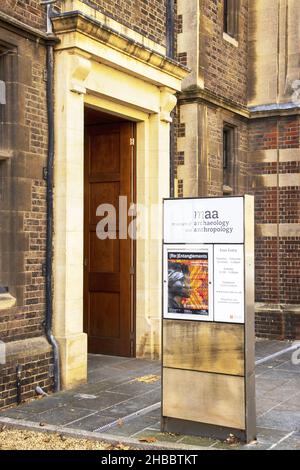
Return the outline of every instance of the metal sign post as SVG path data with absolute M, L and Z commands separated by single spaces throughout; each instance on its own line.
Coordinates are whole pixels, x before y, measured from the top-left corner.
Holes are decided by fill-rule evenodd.
M 255 386 L 255 375 L 254 292 L 254 196 L 242 197 L 183 199 L 164 199 L 163 285 L 162 356 L 162 431 L 214 437 L 224 439 L 231 433 L 247 443 L 256 439 Z

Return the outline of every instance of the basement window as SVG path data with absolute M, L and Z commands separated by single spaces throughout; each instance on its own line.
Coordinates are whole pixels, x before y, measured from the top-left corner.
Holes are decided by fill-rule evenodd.
M 223 28 L 225 39 L 227 39 L 227 36 L 236 40 L 238 39 L 238 28 L 239 6 L 239 0 L 223 0 L 223 7 L 224 11 L 223 22 Z

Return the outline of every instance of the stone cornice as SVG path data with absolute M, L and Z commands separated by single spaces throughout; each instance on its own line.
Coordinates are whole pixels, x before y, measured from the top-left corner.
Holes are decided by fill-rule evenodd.
M 84 35 L 119 51 L 148 65 L 159 69 L 181 80 L 185 78 L 190 71 L 188 68 L 183 66 L 174 60 L 169 58 L 122 34 L 114 30 L 108 26 L 93 18 L 79 11 L 72 11 L 53 16 L 52 20 L 54 31 L 58 36 L 69 33 L 78 32 Z
M 296 115 L 300 115 L 300 108 L 294 104 L 288 103 L 282 103 L 284 104 L 266 105 L 255 107 L 249 107 L 250 115 L 250 119 L 257 119 L 269 117 L 287 116 Z
M 269 117 L 283 116 L 300 115 L 300 109 L 298 106 L 289 104 L 290 103 L 279 105 L 269 105 L 257 107 L 249 107 L 241 105 L 218 95 L 206 89 L 202 89 L 194 87 L 193 88 L 185 90 L 178 95 L 178 104 L 181 104 L 195 102 L 200 102 L 208 104 L 212 106 L 219 107 L 223 109 L 239 115 L 245 118 L 250 119 L 271 118 Z
M 60 41 L 52 34 L 48 34 L 45 32 L 30 26 L 0 11 L 0 26 L 4 27 L 9 30 L 27 38 L 32 40 L 36 40 L 38 39 L 46 43 L 52 43 L 54 44 Z
M 236 103 L 221 96 L 217 95 L 210 91 L 206 89 L 194 88 L 185 90 L 179 94 L 178 100 L 179 104 L 190 102 L 204 102 L 211 105 L 222 108 L 225 110 L 232 112 L 241 116 L 245 118 L 250 118 L 250 113 L 247 107 Z

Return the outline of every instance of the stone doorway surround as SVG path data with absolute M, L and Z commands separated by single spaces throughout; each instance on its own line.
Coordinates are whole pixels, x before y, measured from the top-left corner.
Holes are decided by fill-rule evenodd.
M 188 70 L 172 60 L 165 58 L 165 49 L 132 30 L 126 28 L 77 0 L 64 1 L 63 12 L 53 19 L 54 31 L 61 41 L 55 48 L 55 116 L 56 128 L 54 210 L 54 318 L 53 329 L 60 348 L 62 387 L 67 389 L 86 381 L 87 371 L 87 338 L 83 330 L 83 225 L 84 117 L 84 105 L 88 105 L 105 112 L 113 114 L 137 123 L 137 202 L 149 208 L 153 204 L 160 205 L 163 198 L 169 196 L 169 152 L 171 112 L 176 104 L 176 94 L 181 88 L 181 81 L 188 75 Z M 161 276 L 161 257 L 162 215 L 148 211 L 146 219 L 147 234 L 153 233 L 155 227 L 156 240 L 151 240 L 149 236 L 137 241 L 136 306 L 136 348 L 138 357 L 157 358 L 160 352 Z

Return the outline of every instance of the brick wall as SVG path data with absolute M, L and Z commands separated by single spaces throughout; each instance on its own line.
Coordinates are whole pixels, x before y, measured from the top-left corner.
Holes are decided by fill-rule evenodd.
M 261 150 L 280 149 L 299 148 L 299 124 L 300 122 L 298 116 L 286 116 L 278 118 L 257 119 L 252 121 L 249 128 L 250 144 L 250 151 Z
M 195 100 L 188 105 L 195 108 L 192 115 L 187 112 L 184 105 L 178 106 L 174 121 L 176 145 L 173 166 L 174 179 L 177 179 L 179 197 L 214 196 L 223 196 L 223 184 L 230 184 L 234 194 L 243 194 L 247 191 L 248 181 L 247 155 L 248 151 L 248 121 L 232 112 L 223 110 L 215 106 L 208 106 Z M 234 157 L 231 163 L 229 183 L 223 172 L 223 129 L 225 124 L 232 126 L 234 130 Z M 208 162 L 205 169 L 199 167 L 198 183 L 193 184 L 191 179 L 195 177 L 195 169 L 200 162 Z M 197 127 L 199 134 L 195 139 L 195 127 Z M 195 124 L 195 119 L 199 120 Z
M 86 4 L 94 8 L 111 17 L 122 24 L 131 28 L 152 40 L 162 45 L 166 46 L 166 0 L 81 0 Z M 41 5 L 39 0 L 1 0 L 1 11 L 10 15 L 28 25 L 46 31 L 46 10 L 45 6 Z M 56 8 L 60 8 L 60 1 L 58 1 Z
M 247 105 L 248 55 L 248 0 L 240 0 L 238 37 L 236 41 L 231 41 L 223 35 L 223 0 L 200 0 L 199 5 L 200 17 L 198 27 L 191 17 L 191 10 L 185 7 L 185 3 L 181 2 L 177 22 L 177 30 L 180 50 L 177 51 L 177 60 L 182 64 L 196 68 L 183 84 L 184 96 L 179 103 L 183 106 L 194 103 L 195 107 L 199 106 L 200 113 L 199 122 L 199 139 L 194 149 L 190 149 L 191 130 L 187 128 L 193 125 L 196 114 L 192 114 L 186 123 L 182 122 L 179 109 L 176 122 L 177 136 L 177 149 L 174 163 L 175 167 L 174 173 L 177 180 L 179 196 L 216 196 L 223 195 L 223 184 L 229 178 L 235 194 L 240 194 L 247 189 L 247 165 L 248 133 L 247 120 L 242 118 L 238 113 L 227 111 L 214 104 L 208 105 L 212 93 L 221 101 L 228 100 L 235 103 L 237 109 Z M 235 144 L 235 159 L 232 178 L 223 177 L 223 128 L 226 123 L 232 125 L 235 130 L 236 139 Z M 192 28 L 196 36 L 199 27 L 199 50 L 195 50 L 195 43 L 191 39 L 190 32 Z M 183 153 L 182 135 L 184 123 L 187 131 L 186 147 Z M 197 97 L 198 90 L 204 86 L 205 102 Z M 199 164 L 198 184 L 195 180 L 195 170 Z M 193 58 L 199 56 L 199 61 Z
M 46 186 L 43 177 L 43 168 L 46 164 L 48 140 L 47 131 L 46 89 L 45 74 L 45 48 L 42 42 L 23 37 L 8 27 L 2 27 L 0 31 L 0 40 L 16 49 L 18 54 L 5 56 L 10 74 L 2 78 L 7 82 L 7 120 L 5 131 L 8 129 L 11 138 L 8 146 L 12 154 L 12 158 L 0 162 L 0 171 L 1 185 L 4 190 L 0 192 L 0 219 L 5 222 L 1 228 L 0 239 L 0 285 L 8 287 L 10 294 L 16 298 L 16 306 L 5 310 L 0 309 L 0 340 L 13 348 L 21 348 L 22 352 L 13 353 L 6 364 L 0 367 L 0 407 L 9 405 L 16 402 L 16 365 L 22 365 L 22 391 L 24 400 L 34 396 L 36 384 L 47 390 L 51 390 L 53 380 L 50 373 L 52 356 L 48 346 L 38 352 L 25 353 L 28 346 L 44 336 L 45 304 L 45 281 L 43 270 L 45 259 L 46 213 Z M 123 0 L 105 1 L 84 0 L 85 3 L 162 45 L 166 45 L 166 0 Z M 2 0 L 0 10 L 11 17 L 37 29 L 46 31 L 46 7 L 40 5 L 39 0 Z
M 299 146 L 299 116 L 283 116 L 271 118 L 256 119 L 250 122 L 249 133 L 250 146 L 249 161 L 249 169 L 253 176 L 253 181 L 257 229 L 256 246 L 256 301 L 270 305 L 269 310 L 265 308 L 257 314 L 257 334 L 271 338 L 299 338 L 299 315 L 290 306 L 300 306 L 300 238 L 298 229 L 300 220 L 300 169 L 298 152 Z M 278 310 L 273 312 L 272 305 Z
M 18 66 L 26 61 L 28 66 L 20 71 L 20 81 L 16 85 L 16 92 L 20 99 L 20 108 L 14 117 L 19 124 L 13 130 L 13 140 L 11 144 L 14 156 L 10 161 L 1 163 L 6 169 L 5 179 L 9 190 L 3 198 L 0 204 L 1 215 L 11 220 L 9 231 L 2 244 L 2 250 L 8 252 L 11 266 L 10 275 L 8 282 L 10 291 L 17 299 L 17 306 L 0 315 L 1 333 L 6 340 L 14 340 L 42 334 L 42 322 L 44 318 L 44 278 L 42 274 L 42 267 L 45 257 L 46 216 L 45 183 L 43 179 L 43 168 L 46 164 L 47 152 L 47 134 L 46 83 L 43 79 L 43 73 L 45 66 L 45 51 L 43 46 L 38 47 L 34 44 L 10 34 L 11 44 L 14 40 L 19 49 L 19 54 L 12 72 L 16 74 Z M 8 102 L 7 107 L 14 106 L 14 103 Z M 9 198 L 10 192 L 14 197 Z
M 166 45 L 166 0 L 113 0 L 109 1 L 105 0 L 83 0 L 83 2 L 99 10 L 103 13 L 110 16 L 119 22 L 131 28 L 152 40 L 162 45 Z
M 205 88 L 218 95 L 231 100 L 238 104 L 247 105 L 248 57 L 248 0 L 240 0 L 239 26 L 238 29 L 237 46 L 230 43 L 223 36 L 223 0 L 202 0 L 202 7 L 203 21 L 204 27 L 200 33 L 200 40 L 203 44 L 201 58 L 204 71 L 204 78 Z
M 49 351 L 38 355 L 26 356 L 13 361 L 9 362 L 4 365 L 0 366 L 0 409 L 15 404 L 17 400 L 17 390 L 16 386 L 17 378 L 17 364 L 20 368 L 20 383 L 21 401 L 23 402 L 34 397 L 35 393 L 35 389 L 38 385 L 47 393 L 52 392 L 53 382 L 52 373 L 49 373 L 49 365 L 52 361 L 52 355 Z
M 35 28 L 40 29 L 44 31 L 46 30 L 46 9 L 44 5 L 40 5 L 40 0 L 1 0 L 1 4 L 0 9 L 1 11 L 26 24 Z
M 0 244 L 1 259 L 0 268 L 0 284 L 8 287 L 10 294 L 16 298 L 16 306 L 5 310 L 0 309 L 0 340 L 4 342 L 7 348 L 18 346 L 21 352 L 14 353 L 0 369 L 0 408 L 16 401 L 16 364 L 22 365 L 22 385 L 25 399 L 35 395 L 35 385 L 51 389 L 52 379 L 49 375 L 52 358 L 47 341 L 42 342 L 45 346 L 37 352 L 33 349 L 29 356 L 26 352 L 28 346 L 44 335 L 45 305 L 45 279 L 43 273 L 43 264 L 45 260 L 46 218 L 46 188 L 43 176 L 43 168 L 46 164 L 48 143 L 47 128 L 46 85 L 44 78 L 46 55 L 44 46 L 7 29 L 0 29 L 0 39 L 18 49 L 18 54 L 2 56 L 7 60 L 4 65 L 5 79 L 7 84 L 6 127 L 9 138 L 9 150 L 13 153 L 10 159 L 0 161 L 1 184 L 5 188 L 0 199 L 0 217 L 1 221 Z M 2 272 L 2 266 L 10 267 Z
M 179 99 L 179 110 L 175 124 L 177 143 L 174 171 L 178 186 L 178 197 L 223 195 L 222 134 L 224 123 L 234 128 L 235 136 L 235 162 L 226 175 L 226 186 L 233 187 L 235 194 L 253 193 L 255 197 L 256 237 L 256 278 L 257 334 L 278 339 L 299 337 L 300 289 L 300 233 L 299 229 L 300 207 L 300 148 L 299 115 L 289 115 L 286 110 L 280 115 L 254 119 L 243 118 L 240 114 L 247 105 L 247 85 L 253 86 L 252 70 L 248 63 L 248 32 L 249 0 L 240 0 L 238 35 L 235 41 L 223 34 L 223 0 L 201 0 L 199 4 L 200 12 L 200 38 L 198 50 L 195 50 L 195 43 L 191 41 L 187 17 L 190 22 L 190 28 L 195 28 L 190 12 L 181 5 L 180 15 L 177 19 L 180 47 L 178 58 L 182 63 L 192 64 L 194 70 Z M 269 88 L 266 84 L 265 92 L 269 94 Z M 200 59 L 192 61 L 192 56 Z M 253 48 L 253 40 L 249 45 Z
M 256 336 L 260 338 L 265 338 L 271 340 L 289 340 L 293 341 L 295 340 L 299 340 L 300 336 L 300 317 L 298 313 L 292 312 L 283 312 L 270 310 L 263 312 L 257 312 L 255 318 Z

